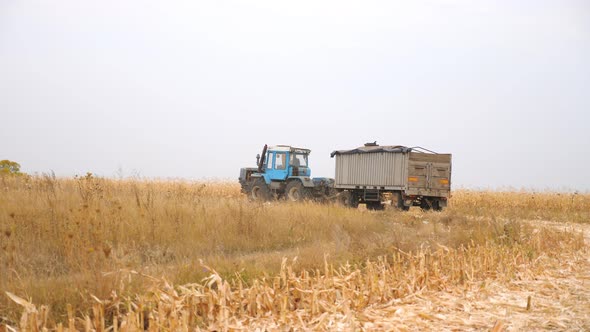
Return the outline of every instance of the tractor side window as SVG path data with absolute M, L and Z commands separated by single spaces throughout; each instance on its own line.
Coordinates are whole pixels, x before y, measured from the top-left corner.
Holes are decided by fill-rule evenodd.
M 272 169 L 272 165 L 273 161 L 272 159 L 273 157 L 273 153 L 269 152 L 267 155 L 267 159 L 266 161 L 267 165 L 267 169 Z
M 298 154 L 292 154 L 291 157 L 291 161 L 290 161 L 292 166 L 301 167 L 307 167 L 307 157 L 306 155 Z
M 286 169 L 286 153 L 277 153 L 276 156 L 275 165 L 275 169 L 279 170 L 283 170 Z

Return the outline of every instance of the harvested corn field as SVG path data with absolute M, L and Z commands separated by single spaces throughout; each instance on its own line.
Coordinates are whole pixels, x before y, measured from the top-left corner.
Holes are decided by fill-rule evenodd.
M 1 178 L 0 209 L 1 250 L 0 255 L 0 323 L 5 330 L 69 329 L 84 330 L 286 330 L 412 330 L 429 328 L 435 330 L 590 330 L 588 237 L 590 221 L 590 195 L 522 192 L 454 192 L 449 208 L 441 213 L 411 209 L 408 213 L 390 209 L 378 212 L 327 205 L 278 201 L 264 204 L 248 202 L 235 184 L 103 179 L 89 176 L 73 179 L 57 179 L 53 177 Z

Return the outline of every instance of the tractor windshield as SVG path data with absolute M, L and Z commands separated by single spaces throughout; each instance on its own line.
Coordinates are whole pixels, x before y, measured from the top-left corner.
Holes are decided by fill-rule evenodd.
M 291 166 L 300 167 L 307 167 L 308 165 L 308 155 L 306 154 L 292 153 L 291 156 L 290 160 L 290 164 Z

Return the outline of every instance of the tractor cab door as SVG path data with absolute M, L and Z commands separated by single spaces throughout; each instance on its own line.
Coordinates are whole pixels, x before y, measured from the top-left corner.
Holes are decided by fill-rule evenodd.
M 288 174 L 288 159 L 287 152 L 282 152 L 279 151 L 275 152 L 269 152 L 267 158 L 267 165 L 266 174 L 270 181 L 283 181 L 287 178 Z

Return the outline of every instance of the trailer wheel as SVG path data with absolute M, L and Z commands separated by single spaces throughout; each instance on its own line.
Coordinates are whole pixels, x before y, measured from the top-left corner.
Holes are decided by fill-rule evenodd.
M 432 203 L 432 209 L 435 211 L 439 212 L 443 210 L 443 207 L 441 205 L 439 200 L 434 200 Z
M 293 180 L 288 183 L 285 190 L 285 195 L 286 199 L 295 202 L 311 199 L 312 195 L 309 189 L 305 188 L 301 182 L 297 180 Z
M 409 206 L 405 206 L 403 198 L 401 193 L 397 192 L 393 194 L 395 198 L 393 202 L 392 202 L 398 210 L 404 211 L 408 211 L 410 208 Z
M 249 198 L 253 201 L 266 201 L 270 200 L 271 194 L 270 190 L 265 182 L 262 178 L 258 178 L 257 181 L 256 179 L 250 189 Z
M 433 202 L 423 197 L 421 200 L 420 204 L 420 208 L 424 211 L 429 211 L 433 206 Z
M 358 200 L 357 198 L 352 192 L 348 191 L 343 191 L 338 198 L 338 202 L 343 205 L 347 207 L 354 208 L 358 208 Z
M 384 205 L 380 202 L 374 201 L 369 201 L 371 202 L 366 202 L 366 206 L 368 210 L 373 210 L 377 211 L 378 210 L 382 210 L 384 209 Z

